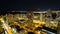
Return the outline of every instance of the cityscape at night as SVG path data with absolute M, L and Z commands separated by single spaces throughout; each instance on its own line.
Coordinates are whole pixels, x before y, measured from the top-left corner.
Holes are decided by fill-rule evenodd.
M 58 0 L 1 0 L 0 3 L 0 34 L 60 34 L 60 1 Z

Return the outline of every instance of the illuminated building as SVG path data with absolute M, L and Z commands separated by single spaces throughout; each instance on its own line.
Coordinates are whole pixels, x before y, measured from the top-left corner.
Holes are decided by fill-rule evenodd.
M 2 27 L 4 26 L 4 28 L 8 32 L 8 34 L 13 34 L 13 33 L 16 33 L 17 34 L 17 33 L 20 33 L 23 34 L 22 32 L 24 32 L 24 33 L 32 32 L 36 34 L 39 34 L 39 33 L 42 34 L 42 33 L 46 34 L 48 32 L 48 33 L 55 33 L 57 31 L 57 25 L 58 25 L 58 22 L 60 17 L 59 14 L 60 15 L 59 13 L 60 13 L 60 11 L 52 11 L 50 12 L 50 10 L 47 11 L 31 11 L 31 12 L 23 12 L 21 11 L 23 13 L 19 13 L 19 11 L 17 11 L 18 13 L 15 14 L 6 14 L 1 16 L 2 19 L 0 19 L 1 22 L 3 23 L 1 25 L 3 25 Z M 50 28 L 50 30 L 54 30 L 55 32 L 52 31 L 52 32 L 49 31 L 49 30 L 47 30 L 48 29 Z M 53 17 L 53 16 L 56 16 L 56 17 Z M 46 30 L 44 28 L 47 28 Z M 53 15 L 52 15 L 53 12 Z M 15 31 L 14 31 L 15 28 Z M 18 30 L 20 30 L 18 31 Z M 14 12 L 13 12 L 14 13 Z M 4 25 L 5 24 L 5 25 Z

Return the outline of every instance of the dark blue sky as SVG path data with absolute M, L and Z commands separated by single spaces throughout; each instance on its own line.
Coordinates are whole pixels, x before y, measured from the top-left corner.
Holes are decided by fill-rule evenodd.
M 9 10 L 12 9 L 18 9 L 25 10 L 32 9 L 30 10 L 34 9 L 38 9 L 37 8 L 41 9 L 45 9 L 45 10 L 50 8 L 51 9 L 60 9 L 60 4 L 59 0 L 29 0 L 31 1 L 27 0 L 13 0 L 15 1 L 11 0 L 3 0 L 5 1 L 1 0 L 0 2 L 1 4 L 0 5 L 0 9 L 8 10 L 9 8 Z

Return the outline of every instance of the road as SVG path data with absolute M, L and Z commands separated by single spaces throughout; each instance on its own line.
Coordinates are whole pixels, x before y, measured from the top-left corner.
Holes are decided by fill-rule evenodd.
M 3 23 L 3 28 L 7 30 L 8 34 L 13 34 L 12 31 L 12 30 L 9 25 L 5 23 L 3 19 L 1 19 L 2 25 Z

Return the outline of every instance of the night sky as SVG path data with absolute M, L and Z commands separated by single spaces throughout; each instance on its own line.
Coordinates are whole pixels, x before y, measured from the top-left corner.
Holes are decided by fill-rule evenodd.
M 0 3 L 0 9 L 7 10 L 14 10 L 12 9 L 16 10 L 14 9 L 25 10 L 36 10 L 34 9 L 44 10 L 51 9 L 52 10 L 56 9 L 60 9 L 60 0 L 1 0 Z

